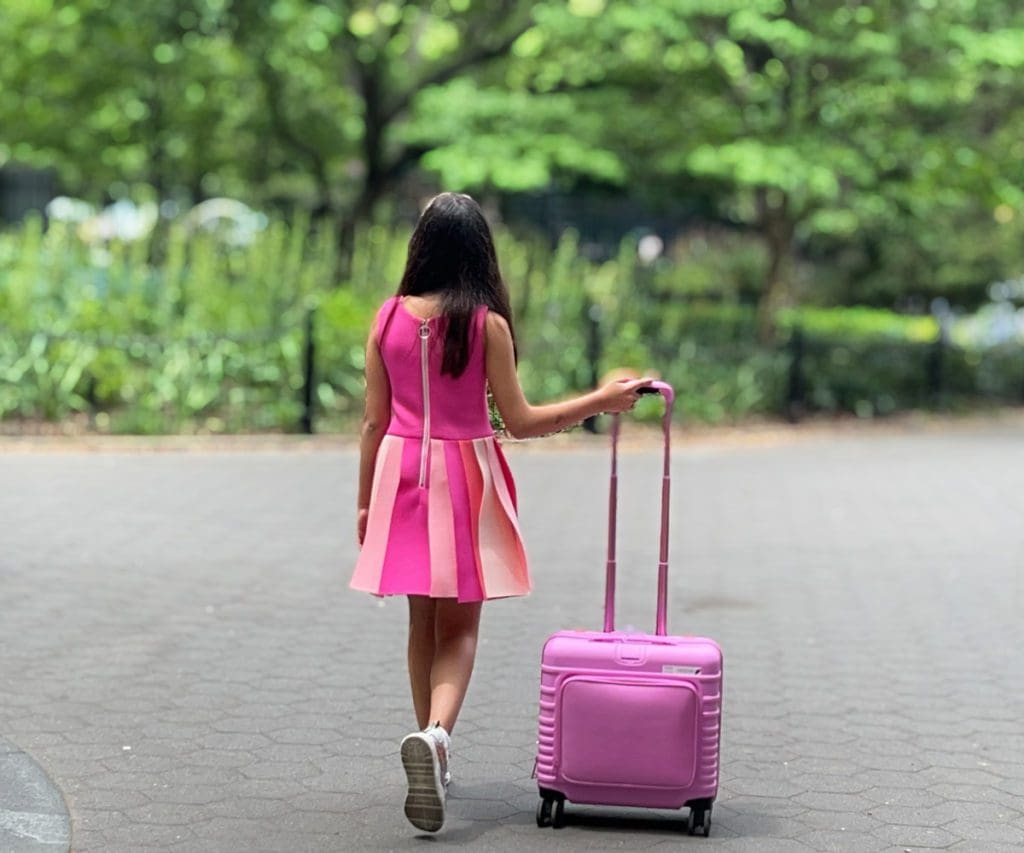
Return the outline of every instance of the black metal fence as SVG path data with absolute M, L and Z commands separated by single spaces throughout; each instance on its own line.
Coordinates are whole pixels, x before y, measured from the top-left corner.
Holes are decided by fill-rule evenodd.
M 736 406 L 736 411 L 782 417 L 794 422 L 816 413 L 852 413 L 862 417 L 884 416 L 907 410 L 960 410 L 980 406 L 1024 406 L 1024 347 L 1014 343 L 982 350 L 967 350 L 953 344 L 944 333 L 932 342 L 917 343 L 889 340 L 838 340 L 810 334 L 797 327 L 779 348 L 760 348 L 750 341 L 704 345 L 694 340 L 681 341 L 657 356 L 666 367 L 664 376 L 678 386 L 683 419 L 700 418 L 702 395 L 734 376 L 746 375 L 747 392 L 756 402 Z M 179 359 L 234 361 L 218 373 L 204 372 L 201 377 L 207 387 L 203 411 L 222 412 L 234 406 L 279 406 L 273 419 L 241 417 L 227 423 L 227 428 L 286 429 L 312 435 L 328 413 L 333 424 L 356 417 L 361 408 L 361 365 L 338 357 L 339 349 L 331 337 L 338 332 L 317 321 L 316 310 L 308 309 L 301 323 L 287 329 L 288 343 L 270 329 L 232 337 L 211 335 L 195 339 L 169 341 L 153 336 L 114 336 L 37 333 L 30 342 L 15 341 L 0 328 L 0 357 L 34 348 L 36 363 L 54 357 L 62 344 L 127 353 L 137 362 L 136 382 L 153 381 L 172 345 Z M 586 316 L 586 369 L 579 378 L 593 387 L 599 380 L 603 366 L 602 326 L 596 313 Z M 66 372 L 52 379 L 54 387 L 74 385 L 92 415 L 107 405 L 97 392 L 99 367 L 81 370 L 81 380 Z M 26 405 L 14 418 L 59 419 L 68 408 Z M 324 411 L 323 392 L 326 387 L 336 402 L 333 412 Z M 591 432 L 598 431 L 595 419 L 583 425 Z M 1 362 L 0 367 L 9 380 L 13 371 Z
M 42 212 L 55 194 L 55 179 L 52 172 L 10 165 L 0 168 L 0 222 L 10 223 L 19 221 L 31 212 Z
M 985 405 L 1024 405 L 1024 348 L 1014 342 L 981 349 L 966 349 L 951 342 L 947 334 L 941 332 L 934 341 L 925 344 L 899 341 L 837 341 L 809 335 L 797 326 L 787 341 L 788 371 L 783 412 L 791 422 L 816 412 L 850 412 L 865 416 L 882 416 L 913 408 L 941 411 Z

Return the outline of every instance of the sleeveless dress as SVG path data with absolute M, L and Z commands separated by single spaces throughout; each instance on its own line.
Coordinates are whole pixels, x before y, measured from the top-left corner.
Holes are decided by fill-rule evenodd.
M 491 425 L 487 406 L 484 349 L 487 306 L 478 308 L 470 326 L 470 356 L 465 371 L 457 378 L 441 373 L 444 318 L 422 320 L 412 314 L 398 297 L 387 300 L 376 315 L 375 334 L 390 383 L 391 419 L 377 453 L 365 539 L 349 586 L 376 595 L 419 595 L 470 602 L 527 594 L 531 587 L 526 556 L 518 523 L 515 484 Z

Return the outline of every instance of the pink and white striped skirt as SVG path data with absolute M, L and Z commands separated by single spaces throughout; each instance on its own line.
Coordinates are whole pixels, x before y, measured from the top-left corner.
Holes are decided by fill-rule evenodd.
M 386 434 L 378 450 L 365 539 L 349 586 L 376 595 L 421 595 L 469 602 L 527 594 L 531 587 L 526 556 L 517 519 L 515 484 L 501 449 L 494 436 L 464 440 L 430 440 L 425 468 L 421 469 L 423 446 L 421 439 Z

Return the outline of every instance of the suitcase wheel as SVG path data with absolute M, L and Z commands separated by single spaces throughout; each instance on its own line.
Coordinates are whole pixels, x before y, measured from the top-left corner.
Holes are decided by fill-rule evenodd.
M 711 825 L 712 802 L 709 800 L 695 802 L 691 807 L 687 824 L 688 834 L 692 836 L 697 835 L 699 831 L 705 837 L 709 837 Z
M 552 827 L 556 829 L 562 829 L 565 825 L 565 802 L 564 798 L 559 798 L 555 800 L 552 821 Z
M 565 798 L 546 795 L 541 798 L 538 805 L 536 817 L 537 826 L 542 828 L 549 827 L 559 829 L 565 826 Z
M 539 802 L 536 815 L 536 822 L 538 827 L 543 828 L 551 825 L 552 810 L 553 800 L 546 798 L 542 798 Z

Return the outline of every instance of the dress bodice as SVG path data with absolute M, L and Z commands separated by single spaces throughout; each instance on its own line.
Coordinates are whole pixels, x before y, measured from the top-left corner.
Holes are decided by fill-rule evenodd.
M 424 320 L 412 314 L 399 297 L 393 297 L 384 303 L 377 315 L 376 330 L 378 344 L 390 383 L 391 417 L 387 433 L 405 437 L 423 437 L 425 433 L 432 439 L 470 439 L 493 435 L 487 403 L 484 347 L 487 306 L 480 306 L 474 315 L 469 332 L 470 355 L 465 370 L 458 378 L 441 373 L 444 340 L 445 320 L 443 316 Z

